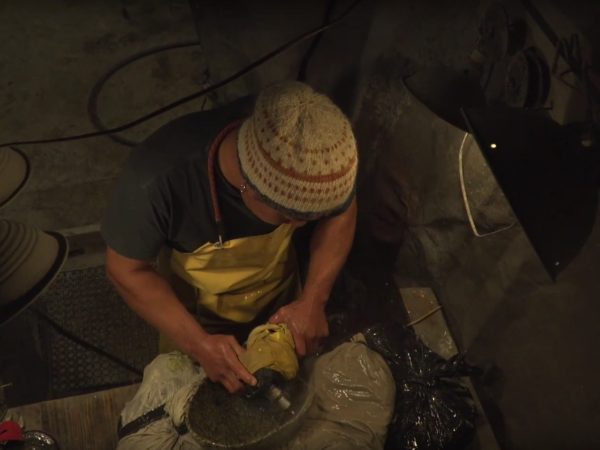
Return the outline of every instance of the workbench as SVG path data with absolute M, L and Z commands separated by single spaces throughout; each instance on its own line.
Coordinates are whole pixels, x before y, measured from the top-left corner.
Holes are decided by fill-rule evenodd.
M 133 397 L 140 385 L 136 384 L 87 394 L 40 402 L 28 405 L 8 409 L 7 419 L 14 420 L 23 424 L 26 430 L 39 430 L 48 433 L 54 437 L 62 450 L 115 450 L 117 443 L 117 431 L 118 417 L 126 402 Z

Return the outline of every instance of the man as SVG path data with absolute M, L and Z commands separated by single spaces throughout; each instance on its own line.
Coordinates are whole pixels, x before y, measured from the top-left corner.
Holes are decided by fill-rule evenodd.
M 211 380 L 222 383 L 230 392 L 240 390 L 242 383 L 255 384 L 256 380 L 239 361 L 238 356 L 244 351 L 240 344 L 254 326 L 267 322 L 287 324 L 292 332 L 299 357 L 313 352 L 319 340 L 328 334 L 325 305 L 336 277 L 347 257 L 353 239 L 356 219 L 355 182 L 357 166 L 356 143 L 348 120 L 328 98 L 300 82 L 287 82 L 267 88 L 259 94 L 251 116 L 247 115 L 249 102 L 243 99 L 223 108 L 187 115 L 163 126 L 133 152 L 119 180 L 103 223 L 102 232 L 108 247 L 106 257 L 107 274 L 129 306 L 176 346 L 201 364 Z M 303 289 L 299 289 L 295 255 L 290 244 L 293 231 L 308 221 L 318 221 L 311 239 L 308 271 Z M 167 248 L 167 257 L 163 257 L 159 274 L 152 266 L 162 248 Z

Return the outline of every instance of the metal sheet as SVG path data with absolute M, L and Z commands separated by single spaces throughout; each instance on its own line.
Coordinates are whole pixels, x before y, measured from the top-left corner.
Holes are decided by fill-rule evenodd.
M 597 152 L 581 147 L 574 129 L 560 126 L 542 113 L 518 109 L 497 107 L 482 109 L 465 109 L 463 113 L 468 126 L 519 221 L 550 276 L 554 279 L 577 254 L 586 241 L 593 227 L 598 205 L 598 161 Z

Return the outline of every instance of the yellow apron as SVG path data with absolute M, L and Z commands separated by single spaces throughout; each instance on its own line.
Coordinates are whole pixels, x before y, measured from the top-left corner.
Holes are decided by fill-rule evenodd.
M 291 242 L 294 226 L 284 223 L 269 234 L 224 240 L 224 226 L 219 205 L 215 179 L 215 166 L 220 145 L 229 132 L 239 126 L 241 121 L 229 125 L 213 140 L 208 157 L 208 172 L 212 203 L 218 238 L 216 243 L 207 242 L 192 252 L 187 253 L 171 250 L 169 271 L 193 288 L 195 300 L 199 312 L 203 309 L 223 320 L 241 324 L 247 324 L 257 317 L 278 296 L 287 290 L 297 292 L 298 273 L 295 254 Z M 285 299 L 286 303 L 294 299 Z
M 290 250 L 291 240 L 294 229 L 293 225 L 283 224 L 272 232 L 267 234 L 225 241 L 222 246 L 218 243 L 207 243 L 190 253 L 183 253 L 174 250 L 171 255 L 171 269 L 180 278 L 197 289 L 197 299 L 198 303 L 218 316 L 239 323 L 246 323 L 252 321 L 262 309 L 294 282 L 296 277 L 295 256 Z

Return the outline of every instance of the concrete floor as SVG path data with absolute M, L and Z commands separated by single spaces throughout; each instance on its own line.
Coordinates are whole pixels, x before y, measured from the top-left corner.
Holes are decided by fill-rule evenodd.
M 363 161 L 362 189 L 368 189 L 379 154 L 397 151 L 418 201 L 419 221 L 412 224 L 396 263 L 396 280 L 400 288 L 423 284 L 434 288 L 459 346 L 473 363 L 489 369 L 478 389 L 503 449 L 600 449 L 600 391 L 597 387 L 600 304 L 596 301 L 600 286 L 596 273 L 600 263 L 600 222 L 579 256 L 554 284 L 550 283 L 520 227 L 486 239 L 471 238 L 457 190 L 455 153 L 432 152 L 433 146 L 416 147 L 421 133 L 456 150 L 457 132 L 409 114 L 400 76 L 437 61 L 456 67 L 466 58 L 476 38 L 481 3 L 475 0 L 444 7 L 428 2 L 399 2 L 361 15 L 373 25 L 367 34 L 363 26 L 349 29 L 364 42 L 340 41 L 347 30 L 338 30 L 323 41 L 326 53 L 316 56 L 321 63 L 310 68 L 320 87 L 343 97 L 346 79 L 338 73 L 351 65 L 352 56 L 359 55 L 368 67 L 357 68 L 362 96 L 347 101 L 345 110 L 354 117 Z M 62 135 L 91 129 L 85 114 L 87 96 L 96 79 L 117 61 L 155 45 L 195 39 L 198 21 L 193 21 L 186 2 L 126 0 L 81 3 L 65 0 L 58 2 L 26 0 L 18 3 L 0 3 L 0 140 Z M 62 229 L 96 223 L 102 214 L 112 183 L 129 150 L 105 138 L 70 143 L 25 147 L 35 171 L 25 191 L 0 215 L 47 229 Z M 214 35 L 211 58 L 218 58 L 214 48 L 242 48 L 244 52 L 220 54 L 226 60 L 211 64 L 200 49 L 186 49 L 143 60 L 121 71 L 108 85 L 100 100 L 101 114 L 114 125 L 199 88 L 205 82 L 207 65 L 214 80 L 227 76 L 236 59 L 251 60 L 253 46 L 239 47 L 239 41 L 249 41 L 243 29 L 228 28 L 232 35 Z M 267 70 L 227 93 L 252 89 L 264 82 L 297 73 L 296 59 L 284 59 L 275 74 Z M 38 353 L 33 325 L 25 319 L 9 331 L 11 341 L 34 357 Z M 257 54 L 290 36 L 290 28 L 280 19 L 257 38 Z M 481 217 L 492 224 L 511 219 L 496 189 L 487 190 L 480 203 L 493 199 L 492 208 Z M 126 135 L 138 139 L 174 115 L 201 108 L 197 102 L 142 126 Z M 482 171 L 481 160 L 468 162 L 474 185 L 489 187 L 489 172 Z M 292 31 L 321 22 L 322 9 L 299 17 Z M 9 361 L 23 371 L 36 370 L 30 358 L 14 359 Z M 352 265 L 366 264 L 358 245 Z M 209 19 L 227 21 L 229 16 L 222 11 Z M 255 17 L 249 22 L 258 27 L 265 18 Z M 432 157 L 435 165 L 418 156 Z
M 4 2 L 0 5 L 0 109 L 0 141 L 54 137 L 94 131 L 86 112 L 88 96 L 97 80 L 115 64 L 141 51 L 168 44 L 198 40 L 195 27 L 186 1 L 156 1 L 120 0 L 81 3 L 66 1 L 27 1 L 16 4 Z M 64 230 L 98 224 L 118 173 L 130 149 L 105 137 L 68 143 L 28 146 L 22 148 L 31 161 L 32 175 L 24 190 L 5 208 L 0 211 L 0 217 L 20 221 L 45 230 Z M 202 48 L 197 46 L 167 52 L 142 59 L 126 67 L 109 80 L 100 95 L 98 113 L 108 125 L 120 124 L 203 87 L 207 77 Z M 48 378 L 49 360 L 45 352 L 44 331 L 34 316 L 25 313 L 0 330 L 0 378 L 14 383 L 5 393 L 12 406 L 47 399 L 52 391 Z M 202 100 L 182 107 L 123 134 L 130 139 L 139 139 L 174 117 L 201 108 Z M 117 330 L 126 344 L 128 330 Z M 76 329 L 80 324 L 61 323 L 67 328 Z
M 88 96 L 97 80 L 115 64 L 143 50 L 168 44 L 197 39 L 194 23 L 190 16 L 188 3 L 181 0 L 161 1 L 113 0 L 100 2 L 44 1 L 29 1 L 17 3 L 3 2 L 0 6 L 0 64 L 3 68 L 0 78 L 0 140 L 5 141 L 62 136 L 94 130 L 86 114 Z M 116 143 L 105 137 L 68 143 L 23 146 L 23 150 L 31 160 L 32 174 L 30 181 L 18 198 L 0 213 L 4 217 L 25 222 L 43 229 L 62 229 L 98 223 L 114 180 L 128 154 L 128 147 Z M 206 66 L 201 47 L 192 47 L 145 58 L 119 71 L 106 85 L 100 96 L 98 113 L 108 125 L 117 125 L 157 108 L 179 97 L 201 88 L 206 80 Z M 200 101 L 182 107 L 123 134 L 126 138 L 139 139 L 172 118 L 192 110 L 200 109 Z

